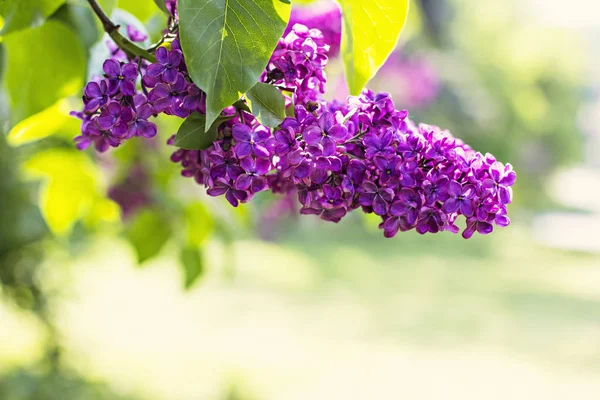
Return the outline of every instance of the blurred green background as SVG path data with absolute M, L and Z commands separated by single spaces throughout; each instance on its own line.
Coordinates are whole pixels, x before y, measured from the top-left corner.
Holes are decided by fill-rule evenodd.
M 233 210 L 220 198 L 211 198 L 167 160 L 171 151 L 164 144 L 182 120 L 162 118 L 157 139 L 132 142 L 104 156 L 76 151 L 71 141 L 80 128 L 67 112 L 77 108 L 81 87 L 103 59 L 104 39 L 85 1 L 71 0 L 28 20 L 6 19 L 0 42 L 0 337 L 0 400 L 161 400 L 364 399 L 381 398 L 436 399 L 600 399 L 600 161 L 600 89 L 599 58 L 600 6 L 591 0 L 508 0 L 413 0 L 409 20 L 396 51 L 369 87 L 392 92 L 398 107 L 409 109 L 413 119 L 447 128 L 476 149 L 513 164 L 519 176 L 510 210 L 512 226 L 467 241 L 449 233 L 421 236 L 413 232 L 385 240 L 373 219 L 356 212 L 336 225 L 298 214 L 285 200 L 263 192 L 252 203 Z M 151 0 L 104 0 L 103 5 L 122 25 L 144 23 L 153 39 L 159 35 L 165 20 Z M 344 96 L 340 61 L 332 58 L 328 72 L 330 94 Z M 324 0 L 308 6 L 324 7 Z

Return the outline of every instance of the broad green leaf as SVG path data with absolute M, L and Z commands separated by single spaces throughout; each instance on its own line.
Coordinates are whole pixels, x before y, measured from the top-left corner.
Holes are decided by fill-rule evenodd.
M 88 227 L 93 228 L 97 227 L 102 222 L 113 222 L 111 223 L 119 222 L 121 218 L 121 210 L 119 205 L 113 201 L 109 199 L 98 197 L 93 202 L 87 214 L 83 219 L 84 224 Z
M 5 68 L 5 64 L 6 54 L 5 47 L 2 42 L 2 40 L 0 37 L 0 87 L 1 87 L 3 83 L 2 81 L 4 73 Z
M 113 11 L 116 7 L 119 1 L 117 0 L 98 0 L 99 4 L 107 15 L 111 15 Z M 80 1 L 80 3 L 82 2 L 85 4 L 89 5 L 86 0 Z
M 98 196 L 98 191 L 96 187 L 96 179 L 98 172 L 95 166 L 85 154 L 71 150 L 59 149 L 52 149 L 37 154 L 24 163 L 24 170 L 30 178 L 42 178 L 44 182 L 39 193 L 39 206 L 42 214 L 49 228 L 57 235 L 64 235 L 68 233 L 77 219 L 83 216 Z
M 97 42 L 104 32 L 99 20 L 94 13 L 87 2 L 83 3 L 65 3 L 52 15 L 52 19 L 62 22 L 69 26 L 73 31 L 77 32 L 79 38 L 86 49 L 90 48 L 93 44 Z
M 201 277 L 204 272 L 204 265 L 202 253 L 200 249 L 191 247 L 185 247 L 180 250 L 180 256 L 179 254 L 180 261 L 183 267 L 184 275 L 184 285 L 187 290 Z
M 140 264 L 154 257 L 159 253 L 170 237 L 171 233 L 171 227 L 168 218 L 158 210 L 154 209 L 144 209 L 135 215 L 125 231 L 125 235 L 134 248 L 136 252 L 138 263 Z
M 400 33 L 406 21 L 408 12 L 409 0 L 339 0 L 343 16 L 343 27 L 341 49 L 345 72 L 350 94 L 358 95 L 368 82 L 372 78 L 387 59 L 395 47 Z
M 178 131 L 175 138 L 174 143 L 175 146 L 190 150 L 203 150 L 208 148 L 216 140 L 218 133 L 218 126 L 223 122 L 232 118 L 233 117 L 225 117 L 221 116 L 217 118 L 209 129 L 205 133 L 205 125 L 206 119 L 204 114 L 194 113 L 183 122 Z
M 157 7 L 159 0 L 151 1 L 153 0 L 118 0 L 118 6 L 119 8 L 128 12 L 134 16 L 141 21 L 146 21 L 159 11 Z M 163 3 L 164 6 L 164 0 Z
M 207 111 L 206 120 L 209 125 L 217 118 L 223 109 L 233 103 L 255 85 L 266 66 L 271 55 L 289 20 L 290 6 L 278 0 L 179 0 L 179 9 L 181 44 L 192 80 L 207 94 Z
M 11 100 L 12 116 L 12 124 L 16 123 L 55 104 L 58 100 L 77 93 L 81 90 L 85 69 L 85 56 L 80 42 L 74 32 L 58 21 L 47 21 L 43 26 L 36 28 L 17 32 L 6 37 L 4 41 L 7 53 L 7 66 L 5 78 L 7 93 Z
M 155 3 L 157 7 L 161 10 L 166 13 L 169 13 L 169 11 L 166 6 L 165 1 L 166 0 L 154 0 Z
M 285 117 L 285 100 L 281 91 L 272 85 L 259 82 L 246 93 L 246 97 L 250 100 L 252 112 L 261 123 L 270 127 L 274 127 L 280 124 Z
M 60 131 L 75 132 L 79 132 L 80 122 L 68 114 L 74 108 L 68 99 L 62 99 L 54 105 L 39 113 L 33 115 L 23 120 L 13 127 L 8 134 L 7 141 L 11 146 L 17 146 L 42 139 Z
M 214 221 L 211 214 L 205 204 L 198 202 L 193 202 L 186 207 L 185 214 L 185 219 L 187 226 L 187 234 L 186 236 L 187 244 L 192 247 L 198 247 L 202 246 L 211 234 L 214 228 Z
M 4 35 L 33 26 L 38 26 L 42 24 L 44 20 L 58 9 L 66 0 L 3 0 L 0 4 L 0 14 L 4 21 L 4 25 L 0 33 L 0 35 Z

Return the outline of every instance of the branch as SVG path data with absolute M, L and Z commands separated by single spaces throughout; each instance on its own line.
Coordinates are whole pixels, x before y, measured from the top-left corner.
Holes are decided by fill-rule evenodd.
M 90 6 L 101 22 L 105 31 L 117 45 L 120 48 L 131 58 L 139 57 L 145 59 L 150 62 L 156 62 L 154 55 L 147 51 L 139 47 L 123 36 L 119 32 L 119 26 L 114 24 L 106 14 L 96 0 L 87 0 Z

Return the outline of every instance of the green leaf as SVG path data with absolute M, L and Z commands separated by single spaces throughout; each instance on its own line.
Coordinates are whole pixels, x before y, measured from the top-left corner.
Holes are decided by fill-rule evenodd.
M 98 0 L 98 2 L 104 11 L 107 15 L 111 15 L 113 11 L 116 7 L 118 2 L 118 0 Z M 87 3 L 87 1 L 83 1 L 83 3 Z M 83 4 L 86 5 L 89 7 L 89 4 Z
M 78 93 L 83 85 L 83 79 L 85 71 L 85 56 L 80 42 L 75 34 L 62 23 L 55 21 L 47 21 L 42 27 L 17 32 L 6 37 L 4 41 L 7 53 L 7 62 L 5 80 L 8 95 L 11 101 L 12 115 L 12 124 L 16 123 L 55 104 L 60 99 Z
M 33 26 L 38 26 L 42 24 L 45 19 L 56 11 L 66 0 L 5 0 L 0 3 L 0 15 L 4 20 L 4 25 L 0 33 L 0 35 L 4 35 Z
M 246 93 L 247 98 L 251 101 L 251 108 L 253 113 L 261 123 L 270 127 L 274 127 L 280 124 L 285 117 L 285 100 L 281 91 L 274 86 L 269 84 L 259 82 Z
M 161 250 L 171 236 L 171 227 L 168 218 L 158 210 L 154 209 L 144 209 L 135 215 L 133 219 L 126 228 L 125 235 L 136 251 L 138 263 L 140 264 L 156 256 Z
M 212 124 L 224 108 L 232 104 L 255 85 L 266 66 L 271 55 L 289 20 L 290 6 L 278 0 L 179 0 L 179 9 L 181 44 L 192 80 L 207 94 L 207 124 Z
M 221 116 L 216 119 L 209 129 L 205 133 L 205 126 L 206 118 L 204 114 L 194 113 L 186 119 L 180 127 L 177 133 L 174 141 L 174 145 L 188 150 L 203 150 L 208 148 L 216 140 L 218 133 L 218 128 L 220 124 L 232 118 Z
M 79 38 L 86 49 L 90 48 L 101 37 L 104 32 L 101 25 L 97 22 L 99 21 L 87 2 L 85 4 L 67 3 L 63 4 L 52 16 L 51 19 L 62 22 L 78 34 Z
M 183 247 L 180 252 L 180 260 L 184 270 L 184 284 L 186 289 L 188 289 L 201 277 L 204 272 L 204 265 L 202 253 L 200 249 L 191 247 Z
M 185 219 L 187 227 L 187 234 L 186 236 L 187 244 L 192 247 L 199 247 L 204 244 L 213 231 L 214 227 L 214 221 L 211 214 L 206 205 L 200 202 L 193 202 L 186 207 L 185 214 Z
M 69 233 L 75 221 L 85 214 L 98 195 L 98 191 L 96 187 L 97 169 L 93 163 L 83 153 L 61 149 L 52 149 L 36 154 L 24 163 L 24 170 L 29 177 L 38 179 L 42 177 L 44 181 L 39 194 L 39 206 L 42 214 L 49 228 L 57 235 L 64 235 Z
M 164 12 L 168 14 L 169 14 L 169 10 L 167 8 L 164 0 L 154 0 L 155 3 L 158 8 Z
M 39 113 L 33 115 L 23 120 L 14 126 L 8 134 L 7 141 L 11 146 L 17 146 L 39 140 L 54 134 L 60 131 L 65 131 L 72 132 L 76 134 L 80 129 L 81 122 L 69 115 L 70 111 L 74 108 L 68 99 L 62 99 L 54 105 Z
M 372 78 L 387 59 L 395 47 L 400 33 L 406 21 L 408 12 L 409 0 L 339 0 L 342 9 L 343 19 L 343 26 L 341 50 L 349 90 L 352 95 L 358 95 L 368 82 Z
M 155 0 L 154 2 L 150 0 L 119 0 L 118 5 L 119 8 L 128 12 L 133 15 L 141 21 L 146 21 L 158 12 L 156 5 L 161 1 L 159 0 Z

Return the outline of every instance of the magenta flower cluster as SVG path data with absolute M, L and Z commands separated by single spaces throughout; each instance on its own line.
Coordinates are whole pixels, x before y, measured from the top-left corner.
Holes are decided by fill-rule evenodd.
M 321 31 L 314 29 L 308 29 L 305 25 L 295 24 L 290 31 L 281 38 L 273 54 L 265 71 L 262 75 L 261 81 L 275 85 L 282 89 L 293 93 L 292 98 L 294 104 L 303 104 L 319 100 L 325 92 L 326 75 L 324 69 L 328 61 L 327 54 L 329 50 L 329 46 L 325 41 Z
M 231 105 L 221 113 L 227 119 L 219 126 L 217 140 L 206 150 L 177 149 L 171 156 L 172 161 L 182 165 L 182 174 L 205 186 L 209 196 L 224 196 L 233 207 L 251 200 L 257 193 L 269 190 L 299 197 L 300 213 L 316 215 L 325 221 L 338 222 L 351 211 L 359 208 L 366 213 L 374 213 L 381 218 L 380 226 L 386 237 L 393 237 L 400 231 L 415 230 L 421 234 L 445 231 L 460 232 L 456 222 L 461 214 L 467 220 L 462 236 L 469 239 L 475 232 L 487 234 L 496 226 L 508 226 L 507 206 L 512 200 L 512 188 L 517 177 L 510 164 L 501 164 L 492 155 L 477 153 L 449 132 L 430 125 L 416 125 L 409 119 L 407 110 L 397 110 L 388 93 L 377 94 L 365 89 L 360 96 L 348 98 L 347 103 L 323 101 L 328 47 L 320 31 L 296 24 L 279 42 L 262 76 L 261 80 L 279 87 L 295 105 L 294 116 L 285 118 L 274 130 L 262 124 L 249 112 Z M 194 113 L 205 114 L 205 94 L 190 81 L 178 41 L 174 40 L 170 50 L 160 46 L 156 52 L 156 63 L 106 61 L 103 81 L 89 83 L 85 90 L 82 133 L 76 140 L 81 149 L 93 142 L 99 151 L 120 145 L 124 140 L 134 136 L 150 137 L 156 134 L 156 126 L 147 118 L 160 112 L 184 118 Z

